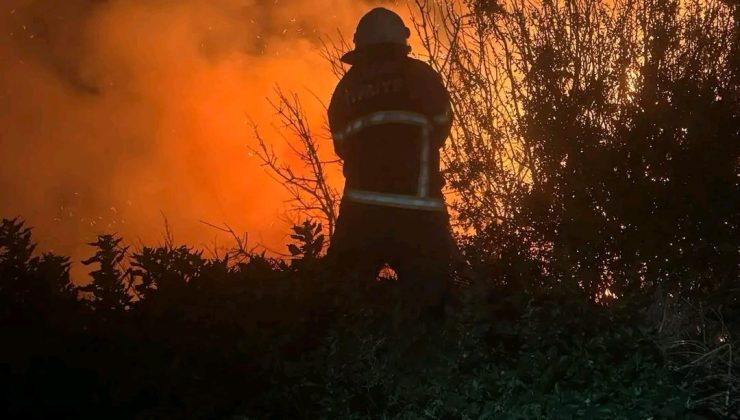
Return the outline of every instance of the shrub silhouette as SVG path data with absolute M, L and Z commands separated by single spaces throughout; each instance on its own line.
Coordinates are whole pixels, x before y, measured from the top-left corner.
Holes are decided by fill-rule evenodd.
M 126 262 L 128 248 L 120 246 L 122 239 L 112 235 L 99 235 L 97 241 L 89 244 L 97 248 L 96 254 L 92 257 L 83 261 L 82 264 L 87 265 L 98 264 L 99 268 L 91 272 L 92 282 L 88 285 L 80 288 L 80 292 L 85 292 L 91 294 L 91 304 L 94 310 L 104 317 L 109 312 L 119 312 L 130 308 L 132 298 L 129 290 L 132 284 L 131 272 L 122 268 L 122 264 Z
M 67 258 L 50 255 L 35 258 L 30 230 L 18 219 L 2 221 L 0 260 L 3 337 L 1 374 L 6 418 L 51 417 L 231 418 L 235 416 L 282 418 L 362 418 L 382 416 L 404 418 L 422 413 L 437 417 L 520 418 L 636 418 L 654 416 L 679 419 L 692 411 L 727 417 L 739 409 L 735 387 L 737 362 L 728 351 L 738 341 L 737 306 L 705 310 L 695 301 L 640 295 L 604 305 L 569 291 L 491 282 L 455 289 L 458 306 L 443 322 L 416 318 L 403 304 L 413 297 L 393 282 L 377 282 L 363 288 L 333 277 L 319 256 L 312 264 L 289 264 L 257 254 L 238 262 L 207 258 L 185 246 L 148 247 L 128 257 L 121 237 L 102 235 L 92 244 L 96 253 L 85 263 L 98 265 L 90 285 L 74 289 L 69 282 Z M 308 222 L 294 231 L 315 234 L 318 225 Z M 315 244 L 315 237 L 297 235 L 304 243 Z M 725 296 L 725 305 L 737 297 Z M 705 355 L 693 355 L 698 347 Z
M 40 257 L 33 255 L 36 245 L 32 242 L 30 230 L 18 219 L 2 219 L 0 226 L 0 309 L 2 321 L 32 322 L 40 320 L 53 321 L 52 314 L 69 309 L 69 305 L 76 305 L 76 291 L 70 280 L 69 273 L 69 259 L 46 252 Z
M 135 285 L 136 294 L 142 299 L 146 299 L 157 293 L 170 294 L 179 288 L 181 288 L 194 279 L 198 278 L 205 263 L 201 252 L 196 252 L 185 246 L 173 247 L 165 246 L 157 248 L 146 247 L 139 253 L 133 255 L 132 259 L 133 275 L 141 279 L 139 284 Z

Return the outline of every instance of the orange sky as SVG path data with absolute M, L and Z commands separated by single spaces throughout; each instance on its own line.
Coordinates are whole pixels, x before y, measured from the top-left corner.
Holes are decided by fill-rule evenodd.
M 168 218 L 177 243 L 212 247 L 214 239 L 227 246 L 228 238 L 199 222 L 227 223 L 240 232 L 249 232 L 251 245 L 262 243 L 283 252 L 287 229 L 280 217 L 285 211 L 285 195 L 247 151 L 254 142 L 248 118 L 253 119 L 277 146 L 284 144 L 271 126 L 277 121 L 266 100 L 276 85 L 300 93 L 317 131 L 323 133 L 323 109 L 311 93 L 327 102 L 336 81 L 317 51 L 319 34 L 343 33 L 350 39 L 357 19 L 376 2 L 351 0 L 150 0 L 65 0 L 63 7 L 58 0 L 3 0 L 0 5 L 0 116 L 0 217 L 22 216 L 33 226 L 42 250 L 50 249 L 78 260 L 91 252 L 85 244 L 102 232 L 115 232 L 123 235 L 129 244 L 161 242 L 164 227 L 162 213 Z M 329 142 L 323 144 L 325 154 L 332 153 Z M 285 156 L 287 148 L 277 147 L 277 151 Z

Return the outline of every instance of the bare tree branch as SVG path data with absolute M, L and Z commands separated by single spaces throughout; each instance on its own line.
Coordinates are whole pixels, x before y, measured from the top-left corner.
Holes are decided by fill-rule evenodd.
M 295 167 L 278 157 L 274 150 L 273 143 L 268 144 L 255 124 L 251 127 L 258 145 L 251 149 L 274 180 L 280 183 L 290 196 L 291 211 L 309 218 L 319 218 L 326 229 L 327 237 L 333 236 L 336 221 L 338 204 L 340 199 L 339 192 L 329 183 L 326 171 L 328 166 L 335 165 L 337 161 L 323 161 L 320 156 L 320 146 L 308 123 L 304 110 L 297 94 L 285 92 L 276 87 L 275 94 L 276 98 L 268 101 L 276 113 L 281 124 L 280 128 L 290 136 L 284 138 L 288 147 L 301 163 L 300 167 Z

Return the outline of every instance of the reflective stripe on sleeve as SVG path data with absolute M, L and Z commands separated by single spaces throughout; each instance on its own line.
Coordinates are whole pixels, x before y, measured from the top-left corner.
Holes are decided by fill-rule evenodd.
M 344 141 L 345 137 L 343 134 L 343 132 L 334 132 L 332 133 L 332 137 L 336 142 L 340 142 L 340 143 Z
M 444 112 L 433 117 L 432 120 L 435 123 L 439 125 L 444 125 L 450 123 L 452 119 L 452 110 L 450 104 L 449 106 L 449 103 Z
M 348 200 L 359 203 L 366 204 L 415 210 L 436 211 L 445 211 L 445 206 L 444 201 L 438 198 L 422 197 L 385 193 L 348 189 L 344 195 Z

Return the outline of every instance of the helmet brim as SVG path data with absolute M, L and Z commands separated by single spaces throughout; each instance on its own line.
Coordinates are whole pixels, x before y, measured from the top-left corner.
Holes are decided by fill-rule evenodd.
M 347 64 L 353 65 L 357 62 L 358 54 L 357 50 L 353 50 L 344 54 L 340 59 L 343 62 Z

